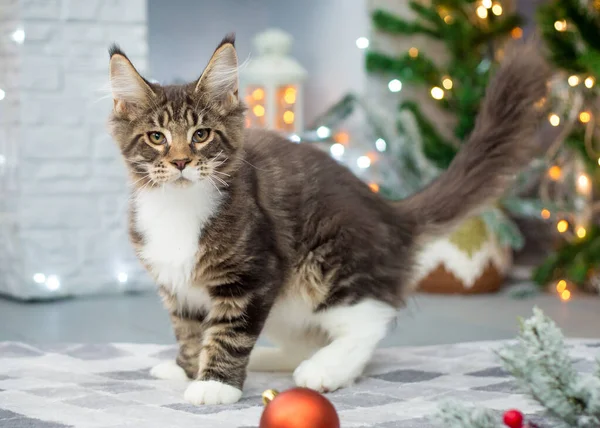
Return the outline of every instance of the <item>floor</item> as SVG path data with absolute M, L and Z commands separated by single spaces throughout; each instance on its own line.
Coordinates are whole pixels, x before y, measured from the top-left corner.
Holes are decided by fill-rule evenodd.
M 397 326 L 382 343 L 382 346 L 442 344 L 468 341 L 506 339 L 514 337 L 518 327 L 517 318 L 530 316 L 532 307 L 537 306 L 558 323 L 567 337 L 578 338 L 600 338 L 600 297 L 587 295 L 575 296 L 568 302 L 562 302 L 554 295 L 540 294 L 524 299 L 517 299 L 506 292 L 498 294 L 477 296 L 454 296 L 418 295 L 412 298 L 407 308 L 401 311 Z M 32 343 L 53 343 L 78 342 L 87 343 L 128 342 L 165 344 L 174 342 L 166 312 L 162 308 L 158 298 L 152 293 L 145 294 L 78 299 L 46 303 L 23 303 L 0 299 L 0 341 L 20 341 Z

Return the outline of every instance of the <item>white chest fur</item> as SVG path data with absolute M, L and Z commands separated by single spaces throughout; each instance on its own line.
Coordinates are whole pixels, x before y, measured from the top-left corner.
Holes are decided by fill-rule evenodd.
M 181 304 L 191 309 L 205 308 L 209 303 L 207 294 L 202 287 L 192 287 L 191 276 L 196 264 L 199 247 L 199 239 L 206 222 L 217 212 L 221 199 L 219 193 L 211 184 L 203 181 L 187 188 L 169 187 L 142 191 L 135 198 L 135 223 L 137 230 L 144 236 L 144 244 L 140 255 L 149 265 L 158 284 L 172 291 Z

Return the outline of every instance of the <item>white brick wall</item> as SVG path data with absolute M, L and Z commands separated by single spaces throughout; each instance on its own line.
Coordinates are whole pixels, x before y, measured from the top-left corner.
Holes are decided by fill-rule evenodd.
M 135 259 L 127 238 L 126 223 L 127 191 L 124 170 L 116 148 L 106 131 L 106 122 L 112 103 L 107 91 L 108 47 L 111 42 L 119 43 L 142 72 L 146 69 L 148 52 L 147 35 L 146 0 L 0 0 L 0 89 L 6 90 L 6 97 L 0 101 L 0 292 L 24 299 L 122 291 L 151 287 L 151 283 Z M 58 276 L 61 288 L 54 290 L 33 280 L 36 273 Z M 25 30 L 25 42 L 17 45 L 10 35 L 18 28 Z M 127 273 L 128 281 L 123 285 L 117 279 L 118 273 Z

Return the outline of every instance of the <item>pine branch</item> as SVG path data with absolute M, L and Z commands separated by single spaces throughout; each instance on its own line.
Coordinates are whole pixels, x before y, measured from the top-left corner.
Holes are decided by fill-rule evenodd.
M 491 410 L 473 407 L 468 407 L 458 403 L 450 401 L 442 404 L 438 413 L 434 419 L 442 426 L 446 428 L 507 428 L 500 420 L 499 416 Z
M 560 0 L 565 10 L 568 20 L 575 24 L 579 33 L 586 44 L 596 50 L 600 50 L 600 29 L 590 14 L 590 13 L 585 10 L 580 0 Z
M 579 60 L 578 60 L 582 67 L 585 67 L 586 70 L 598 80 L 600 80 L 600 52 L 598 51 L 588 50 L 588 51 L 580 55 Z
M 499 208 L 495 208 L 484 212 L 480 215 L 486 225 L 490 230 L 498 239 L 499 243 L 504 246 L 509 246 L 515 250 L 519 250 L 523 248 L 525 243 L 525 240 L 517 225 L 506 215 Z
M 502 199 L 502 206 L 513 215 L 526 218 L 539 218 L 542 210 L 547 209 L 553 212 L 559 211 L 559 207 L 550 202 L 546 202 L 539 199 L 533 199 L 517 197 L 508 197 L 508 196 Z
M 538 308 L 534 308 L 534 315 L 523 323 L 516 346 L 503 348 L 497 352 L 505 368 L 515 376 L 521 387 L 524 390 L 544 406 L 549 413 L 569 426 L 583 428 L 597 427 L 600 423 L 600 379 L 593 377 L 582 379 L 575 370 L 566 349 L 562 333 L 555 323 L 544 315 Z
M 600 265 L 600 227 L 594 226 L 588 230 L 585 238 L 572 243 L 564 243 L 560 249 L 549 256 L 546 259 L 534 272 L 532 279 L 538 284 L 543 286 L 556 279 L 561 278 L 567 279 L 576 284 L 580 285 L 584 284 L 587 279 L 588 272 L 590 267 Z
M 368 51 L 366 55 L 366 69 L 370 72 L 375 72 L 388 73 L 399 79 L 404 83 L 418 83 L 431 85 L 435 85 L 441 80 L 441 74 L 436 65 L 427 56 L 420 54 L 414 58 L 407 54 L 399 58 L 393 58 L 387 55 L 373 51 Z
M 438 12 L 436 5 L 434 5 L 431 7 L 426 6 L 419 1 L 414 0 L 410 0 L 409 7 L 423 20 L 428 21 L 435 27 L 439 30 L 440 29 L 444 28 L 445 23 L 444 21 Z
M 411 35 L 416 34 L 426 34 L 436 39 L 441 39 L 442 35 L 437 31 L 422 25 L 417 22 L 410 22 L 399 18 L 383 10 L 375 10 L 372 15 L 372 22 L 375 29 L 385 32 L 393 34 Z
M 497 351 L 505 369 L 514 375 L 522 389 L 535 399 L 545 408 L 547 413 L 560 424 L 552 426 L 583 428 L 597 428 L 600 424 L 600 358 L 597 362 L 598 366 L 596 375 L 581 376 L 575 371 L 561 332 L 554 322 L 546 316 L 536 307 L 533 311 L 533 316 L 521 323 L 517 344 L 513 346 L 506 346 Z M 461 404 L 449 402 L 442 406 L 436 418 L 444 427 L 457 428 L 499 428 L 503 426 L 493 411 L 480 408 L 467 407 Z
M 586 71 L 578 62 L 578 52 L 576 46 L 577 40 L 576 33 L 569 31 L 560 32 L 555 30 L 554 26 L 555 22 L 564 20 L 566 13 L 560 2 L 554 1 L 546 4 L 538 8 L 537 14 L 537 18 L 541 32 L 548 49 L 548 55 L 553 63 L 560 68 L 578 73 Z
M 457 150 L 439 134 L 433 125 L 425 116 L 415 101 L 405 101 L 400 106 L 400 110 L 409 110 L 413 115 L 421 132 L 424 155 L 434 163 L 438 168 L 447 169 L 456 154 Z

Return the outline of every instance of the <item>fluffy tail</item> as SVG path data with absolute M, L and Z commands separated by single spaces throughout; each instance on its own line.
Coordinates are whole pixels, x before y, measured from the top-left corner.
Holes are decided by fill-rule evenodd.
M 531 160 L 532 142 L 540 117 L 540 110 L 534 106 L 547 94 L 547 81 L 550 75 L 549 68 L 539 52 L 532 44 L 525 44 L 508 54 L 489 85 L 472 133 L 447 170 L 423 190 L 398 203 L 400 210 L 406 210 L 416 218 L 419 235 L 429 238 L 447 234 L 454 225 L 480 210 L 487 204 L 498 198 L 506 189 L 514 175 Z

